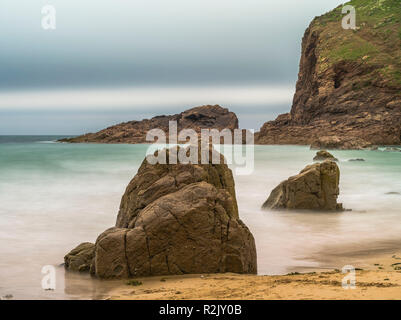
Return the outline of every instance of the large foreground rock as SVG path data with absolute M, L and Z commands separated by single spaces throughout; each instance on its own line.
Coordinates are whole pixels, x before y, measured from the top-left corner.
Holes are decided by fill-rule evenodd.
M 340 172 L 336 163 L 332 161 L 325 161 L 323 162 L 310 165 L 303 169 L 298 175 L 291 177 L 287 180 L 279 184 L 271 193 L 269 197 L 262 207 L 264 209 L 293 209 L 316 210 L 327 211 L 342 210 L 342 204 L 338 204 L 337 200 L 339 193 L 339 184 Z
M 94 259 L 89 262 L 91 273 L 101 278 L 113 278 L 161 275 L 232 272 L 239 273 L 257 273 L 255 241 L 248 228 L 239 218 L 232 173 L 226 164 L 207 164 L 203 165 L 183 164 L 161 164 L 151 165 L 145 159 L 134 178 L 129 184 L 122 198 L 120 209 L 115 227 L 108 229 L 99 236 L 94 247 Z

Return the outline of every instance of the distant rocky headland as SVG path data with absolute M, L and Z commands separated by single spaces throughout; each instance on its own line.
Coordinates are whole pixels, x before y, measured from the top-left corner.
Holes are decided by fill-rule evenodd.
M 360 149 L 373 148 L 377 145 L 401 145 L 401 6 L 398 0 L 353 0 L 348 3 L 356 8 L 357 16 L 357 29 L 343 29 L 341 21 L 345 17 L 342 13 L 342 5 L 327 13 L 314 19 L 306 30 L 302 42 L 302 48 L 298 78 L 291 111 L 278 116 L 274 121 L 266 122 L 255 135 L 255 144 L 286 144 L 309 145 L 317 149 Z M 217 105 L 206 105 L 187 110 L 179 114 L 158 116 L 140 121 L 131 121 L 112 126 L 98 132 L 60 140 L 60 142 L 81 143 L 146 143 L 146 133 L 152 129 L 160 129 L 167 133 L 169 129 L 169 121 L 177 121 L 178 130 L 192 129 L 199 133 L 204 128 L 221 130 L 226 129 L 234 130 L 238 128 L 238 118 L 234 113 Z
M 80 143 L 129 143 L 133 144 L 146 143 L 150 143 L 150 141 L 146 141 L 146 134 L 153 129 L 160 129 L 169 134 L 169 121 L 177 121 L 177 130 L 192 129 L 199 133 L 203 129 L 216 129 L 220 131 L 224 129 L 234 130 L 238 128 L 238 119 L 235 113 L 229 111 L 229 110 L 218 105 L 206 105 L 193 108 L 174 115 L 162 115 L 140 121 L 130 121 L 112 126 L 95 133 L 89 133 L 76 137 L 63 139 L 59 142 Z
M 357 149 L 377 145 L 401 145 L 401 6 L 399 1 L 389 0 L 355 0 L 348 3 L 356 8 L 357 29 L 353 30 L 342 29 L 341 21 L 344 16 L 341 12 L 342 6 L 314 19 L 304 34 L 298 79 L 291 112 L 279 116 L 273 121 L 266 122 L 255 136 L 256 144 L 296 144 L 305 145 L 314 144 L 317 139 L 324 137 L 334 148 Z M 327 147 L 324 143 L 321 147 Z

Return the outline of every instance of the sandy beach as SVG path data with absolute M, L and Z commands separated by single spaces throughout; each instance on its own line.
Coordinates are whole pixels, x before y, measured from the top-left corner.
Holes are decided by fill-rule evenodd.
M 345 305 L 355 305 L 348 300 L 401 300 L 401 0 L 284 0 L 214 1 L 210 0 L 136 1 L 23 1 L 1 0 L 0 103 L 0 304 L 8 304 L 14 315 L 16 301 L 46 300 L 94 302 L 99 306 L 87 308 L 89 314 L 122 311 L 108 306 L 112 301 L 151 318 L 184 316 L 256 318 L 273 314 L 268 305 L 278 305 L 281 317 L 289 310 L 300 315 L 300 308 L 286 308 L 292 300 L 307 300 L 306 316 L 317 312 L 309 306 L 311 300 L 345 300 Z M 349 314 L 342 308 L 327 308 L 327 313 Z M 354 311 L 370 313 L 370 302 Z M 37 303 L 40 313 L 47 309 Z
M 389 299 L 401 299 L 401 253 L 370 257 L 363 261 L 364 268 L 356 266 L 356 289 L 346 289 L 342 288 L 342 280 L 345 275 L 340 270 L 320 271 L 300 274 L 296 273 L 286 275 L 270 276 L 264 276 L 229 274 L 219 274 L 197 275 L 139 278 L 129 284 L 125 282 L 110 291 L 106 299 L 119 300 L 150 300 L 154 299 L 167 300 L 179 300 L 194 299 L 205 300 L 209 299 L 248 300 L 258 299 L 269 300 L 337 299 L 342 300 Z

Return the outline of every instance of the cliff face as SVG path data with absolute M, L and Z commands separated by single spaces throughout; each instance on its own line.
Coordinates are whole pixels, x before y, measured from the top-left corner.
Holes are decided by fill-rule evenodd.
M 340 22 L 344 16 L 341 12 L 341 6 L 326 14 L 315 18 L 305 32 L 303 39 L 299 73 L 291 112 L 279 116 L 276 120 L 265 123 L 255 138 L 258 144 L 309 144 L 323 136 L 334 137 L 346 140 L 360 140 L 375 144 L 401 144 L 401 4 L 399 0 L 355 0 L 348 3 L 356 8 L 357 30 L 344 30 Z
M 132 121 L 115 125 L 95 133 L 90 133 L 76 137 L 59 140 L 62 142 L 81 143 L 149 143 L 146 139 L 146 133 L 152 129 L 162 129 L 167 135 L 169 131 L 169 121 L 177 121 L 178 131 L 189 128 L 193 129 L 199 133 L 201 129 L 206 128 L 222 130 L 227 129 L 233 130 L 238 128 L 238 119 L 236 115 L 228 110 L 217 105 L 209 105 L 192 108 L 179 114 L 158 116 L 140 121 Z

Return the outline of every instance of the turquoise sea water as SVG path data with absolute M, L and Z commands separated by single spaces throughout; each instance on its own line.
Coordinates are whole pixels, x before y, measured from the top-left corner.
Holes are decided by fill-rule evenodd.
M 82 298 L 99 297 L 113 282 L 97 281 L 73 274 L 65 274 L 61 265 L 65 254 L 82 241 L 95 241 L 98 234 L 114 224 L 122 194 L 142 161 L 148 145 L 63 144 L 51 142 L 59 137 L 52 136 L 10 137 L 0 137 L 0 296 L 11 294 L 16 298 Z M 361 255 L 378 251 L 391 251 L 401 247 L 401 152 L 367 151 L 335 151 L 331 152 L 340 160 L 341 178 L 339 201 L 353 211 L 340 213 L 275 212 L 259 210 L 262 204 L 276 185 L 290 176 L 296 174 L 308 164 L 312 163 L 314 152 L 303 146 L 255 146 L 255 170 L 251 175 L 235 176 L 237 197 L 241 217 L 255 236 L 258 255 L 258 269 L 260 274 L 281 274 L 313 268 L 337 268 L 347 264 L 357 263 Z M 57 286 L 55 291 L 44 291 L 41 287 L 41 270 L 44 265 L 57 265 Z M 353 158 L 364 158 L 366 162 L 348 162 Z M 386 194 L 393 191 L 400 194 Z

